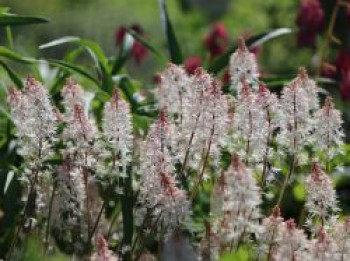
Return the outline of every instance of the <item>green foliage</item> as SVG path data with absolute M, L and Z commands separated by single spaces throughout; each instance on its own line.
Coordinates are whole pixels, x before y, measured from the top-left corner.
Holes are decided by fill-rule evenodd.
M 229 253 L 223 254 L 223 255 L 220 259 L 220 261 L 247 261 L 251 260 L 252 256 L 250 256 L 254 253 L 254 249 L 253 249 L 250 247 L 245 245 L 241 245 L 235 253 Z
M 183 60 L 182 53 L 179 43 L 177 39 L 172 25 L 170 21 L 165 0 L 159 0 L 160 9 L 163 28 L 163 31 L 164 29 L 167 40 L 168 48 L 170 55 L 170 61 L 176 64 L 182 64 Z
M 266 33 L 263 33 L 249 38 L 246 42 L 247 46 L 251 48 L 257 47 L 266 42 L 270 40 L 286 34 L 288 34 L 292 32 L 289 28 L 279 28 Z M 209 66 L 208 71 L 213 73 L 217 73 L 227 66 L 229 62 L 229 59 L 232 53 L 237 49 L 237 45 L 233 45 L 228 48 L 228 49 L 223 55 L 215 59 Z

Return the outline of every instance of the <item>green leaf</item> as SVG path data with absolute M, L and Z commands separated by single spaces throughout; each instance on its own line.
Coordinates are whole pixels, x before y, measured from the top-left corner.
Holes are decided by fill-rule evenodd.
M 136 91 L 138 91 L 138 88 L 133 84 L 132 80 L 129 76 L 125 75 L 118 75 L 114 77 L 113 76 L 113 81 L 117 83 L 118 84 L 118 88 L 122 91 L 130 104 L 132 110 L 136 108 L 137 104 L 133 96 Z
M 333 79 L 324 77 L 317 77 L 316 79 L 315 77 L 315 81 L 318 83 L 323 84 L 330 84 L 332 85 L 337 84 L 337 81 Z
M 101 65 L 107 68 L 108 66 L 108 60 L 103 51 L 98 44 L 92 41 L 73 36 L 66 36 L 61 38 L 60 38 L 39 46 L 39 49 L 44 49 L 49 48 L 68 43 L 74 43 L 84 47 L 88 50 L 90 55 L 92 55 L 93 60 L 97 63 L 99 62 Z
M 16 62 L 18 62 L 26 64 L 31 64 L 36 62 L 36 60 L 32 58 L 24 57 L 21 55 L 5 47 L 1 46 L 0 47 L 0 56 L 7 58 Z
M 293 192 L 294 196 L 297 201 L 304 201 L 306 196 L 306 192 L 305 185 L 301 183 L 297 183 L 294 187 L 293 185 Z
M 249 48 L 253 48 L 257 47 L 270 40 L 274 39 L 283 35 L 292 33 L 292 30 L 289 28 L 278 28 L 266 33 L 263 33 L 254 37 L 249 38 L 247 42 L 247 44 Z
M 252 37 L 247 40 L 246 43 L 249 48 L 253 48 L 258 46 L 270 40 L 292 32 L 292 30 L 288 28 L 281 28 L 273 30 L 272 31 L 260 34 Z M 208 71 L 215 74 L 219 72 L 228 65 L 231 54 L 237 49 L 237 45 L 235 44 L 230 46 L 226 52 L 222 55 L 214 60 L 208 67 Z
M 8 12 L 10 9 L 11 8 L 7 7 L 0 6 L 0 13 L 1 15 Z
M 167 62 L 167 58 L 153 46 L 139 35 L 133 31 L 131 30 L 127 31 L 135 38 L 135 40 L 142 44 L 145 47 L 156 56 L 159 61 L 163 64 L 164 64 Z
M 235 260 L 244 261 L 252 260 L 252 258 L 250 255 L 250 253 L 254 253 L 254 251 L 251 247 L 244 245 L 240 247 L 239 248 L 236 252 L 232 253 L 226 253 L 221 256 L 220 261 L 231 261 Z
M 161 20 L 163 27 L 167 40 L 171 61 L 176 64 L 182 64 L 183 60 L 181 49 L 172 26 L 167 10 L 166 1 L 164 0 L 159 0 L 160 11 L 161 15 Z
M 30 16 L 25 16 L 12 14 L 4 13 L 4 12 L 0 14 L 0 26 L 19 26 L 24 25 L 35 24 L 46 23 L 50 21 L 45 18 Z
M 0 60 L 0 65 L 5 69 L 13 83 L 17 86 L 18 89 L 22 89 L 23 87 L 23 83 L 20 77 L 4 62 Z
M 126 33 L 121 46 L 119 50 L 118 56 L 114 63 L 112 71 L 112 75 L 114 75 L 119 72 L 124 65 L 130 55 L 131 51 L 132 48 L 134 43 L 134 39 L 132 35 L 128 33 Z
M 56 75 L 55 80 L 50 87 L 50 94 L 53 95 L 57 94 L 60 90 L 64 81 L 69 77 L 69 72 L 66 71 L 68 70 L 62 70 L 62 68 L 60 68 L 60 72 L 59 70 Z M 75 62 L 75 61 L 84 50 L 84 48 L 82 47 L 80 47 L 68 52 L 65 54 L 65 58 L 63 60 L 69 63 L 71 63 Z
M 45 44 L 39 46 L 39 49 L 44 49 L 54 47 L 63 44 L 67 43 L 76 42 L 80 40 L 80 38 L 75 36 L 67 36 L 57 39 Z
M 99 81 L 96 79 L 90 74 L 84 70 L 82 68 L 67 62 L 62 61 L 60 60 L 51 59 L 47 60 L 47 62 L 52 65 L 56 66 L 63 69 L 77 73 L 89 80 L 90 80 L 96 84 L 97 85 L 99 85 Z M 41 60 L 41 62 L 46 62 L 45 60 Z
M 86 48 L 88 52 L 92 58 L 95 64 L 102 79 L 102 89 L 109 94 L 112 94 L 113 84 L 112 77 L 110 71 L 108 60 L 100 46 L 95 42 L 77 37 L 71 36 L 66 36 L 42 45 L 38 48 L 43 49 L 48 48 L 68 43 L 74 43 Z

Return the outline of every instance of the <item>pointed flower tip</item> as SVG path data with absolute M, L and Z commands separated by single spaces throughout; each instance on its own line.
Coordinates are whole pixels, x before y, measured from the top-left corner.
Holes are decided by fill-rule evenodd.
M 315 159 L 312 164 L 312 173 L 317 174 L 320 172 L 320 168 L 319 164 Z
M 334 105 L 333 98 L 329 96 L 327 96 L 325 100 L 325 102 L 324 107 L 329 109 L 333 109 L 334 107 Z
M 301 79 L 306 79 L 308 78 L 308 74 L 306 68 L 304 67 L 300 67 L 298 70 L 298 74 Z
M 196 77 L 199 77 L 203 75 L 204 73 L 204 71 L 202 67 L 199 67 L 195 69 L 194 74 Z
M 292 230 L 296 229 L 296 224 L 294 220 L 294 219 L 291 218 L 287 220 L 286 223 L 288 230 Z
M 238 51 L 239 50 L 243 52 L 246 52 L 248 50 L 244 39 L 241 35 L 241 37 L 239 37 L 237 43 L 238 47 Z
M 112 95 L 112 102 L 116 103 L 117 104 L 120 98 L 120 93 L 118 89 L 114 89 Z
M 261 95 L 268 95 L 270 92 L 266 85 L 267 84 L 261 83 L 259 85 L 258 93 Z
M 76 85 L 77 84 L 75 80 L 71 77 L 69 77 L 68 79 L 67 77 L 66 84 L 66 85 L 71 87 L 72 86 Z
M 11 88 L 8 88 L 7 100 L 9 103 L 9 104 L 13 105 L 18 104 L 19 101 L 21 96 L 21 92 L 15 88 L 13 87 L 9 87 Z
M 35 78 L 32 74 L 28 74 L 26 78 L 26 82 L 25 82 L 27 86 L 32 85 L 34 85 L 36 83 L 36 79 Z
M 272 209 L 272 213 L 273 217 L 277 218 L 281 216 L 281 211 L 279 206 L 277 205 Z
M 231 163 L 234 168 L 237 169 L 241 168 L 243 164 L 241 161 L 240 157 L 236 154 L 234 154 L 231 159 Z

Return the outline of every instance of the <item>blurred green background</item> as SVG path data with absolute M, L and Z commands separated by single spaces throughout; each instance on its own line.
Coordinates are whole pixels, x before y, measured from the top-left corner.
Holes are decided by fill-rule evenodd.
M 156 46 L 161 46 L 165 49 L 165 41 L 162 31 L 157 0 L 33 0 L 29 1 L 17 0 L 4 0 L 2 5 L 11 7 L 13 13 L 37 15 L 49 18 L 51 22 L 48 24 L 17 28 L 14 29 L 16 51 L 32 56 L 62 58 L 66 46 L 40 51 L 36 48 L 41 44 L 66 35 L 75 35 L 94 40 L 100 44 L 107 54 L 112 55 L 116 53 L 115 40 L 115 30 L 122 25 L 140 24 L 144 30 L 146 39 Z M 295 27 L 294 22 L 299 3 L 294 0 L 249 0 L 168 0 L 169 13 L 185 56 L 194 55 L 204 56 L 203 38 L 210 30 L 213 22 L 222 22 L 228 30 L 231 43 L 241 34 L 254 35 L 277 27 Z M 295 72 L 298 66 L 303 65 L 311 68 L 311 50 L 296 50 L 296 44 L 295 35 L 291 34 L 273 41 L 263 46 L 259 60 L 262 70 L 277 74 Z M 129 61 L 130 72 L 134 76 L 150 82 L 154 73 L 159 69 L 153 56 L 148 54 L 148 58 L 139 68 Z

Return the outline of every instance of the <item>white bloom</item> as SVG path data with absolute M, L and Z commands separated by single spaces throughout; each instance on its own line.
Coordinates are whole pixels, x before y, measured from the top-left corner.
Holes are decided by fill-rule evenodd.
M 316 151 L 320 151 L 327 154 L 327 160 L 332 159 L 336 155 L 340 153 L 341 151 L 339 147 L 343 144 L 344 133 L 342 127 L 343 122 L 341 116 L 341 112 L 334 108 L 334 104 L 331 97 L 327 97 L 324 105 L 322 108 L 315 112 L 314 119 L 315 117 L 314 128 L 314 134 Z
M 311 118 L 309 110 L 309 101 L 308 96 L 306 90 L 299 85 L 297 81 L 292 81 L 289 85 L 284 87 L 282 91 L 281 101 L 280 102 L 282 111 L 281 120 L 280 127 L 281 125 L 281 131 L 278 136 L 277 140 L 282 147 L 287 148 L 290 153 L 293 154 L 302 150 L 305 145 L 309 143 L 309 136 L 311 129 L 311 124 L 310 120 Z
M 85 206 L 85 201 L 86 195 L 84 179 L 82 170 L 73 166 L 73 162 L 71 161 L 71 157 L 67 156 L 64 161 L 63 164 L 59 170 L 56 193 L 54 200 L 53 212 L 52 219 L 53 219 L 52 223 L 56 230 L 57 229 L 62 233 L 67 233 L 67 231 L 74 229 L 81 228 L 86 223 L 82 222 L 84 220 Z
M 126 165 L 131 161 L 132 141 L 133 143 L 131 116 L 129 106 L 119 95 L 117 89 L 113 94 L 111 101 L 106 103 L 104 109 L 102 124 L 103 128 L 103 134 L 105 138 L 107 143 L 107 147 L 111 150 L 113 157 L 113 165 L 116 165 L 115 161 L 117 160 L 121 164 L 123 171 L 125 177 L 126 175 Z
M 301 261 L 305 260 L 306 253 L 306 249 L 308 245 L 308 240 L 307 242 L 306 236 L 303 230 L 297 228 L 296 224 L 295 224 L 293 218 L 284 222 L 283 222 L 279 229 L 279 233 L 277 241 L 278 243 L 276 250 L 273 254 L 274 260 L 288 261 L 290 260 Z
M 251 90 L 248 83 L 242 78 L 243 87 L 237 99 L 233 124 L 233 135 L 237 135 L 231 137 L 232 141 L 227 142 L 229 146 L 234 146 L 230 149 L 237 153 L 246 160 L 251 160 L 256 161 L 262 158 L 265 152 L 266 138 L 268 130 L 265 124 L 263 129 L 262 123 L 266 123 L 262 108 L 258 108 L 256 105 L 257 96 Z
M 63 136 L 66 141 L 71 141 L 79 148 L 86 147 L 93 141 L 95 137 L 96 129 L 92 121 L 88 117 L 87 113 L 86 113 L 81 105 L 76 104 L 73 109 L 73 113 L 68 120 L 66 129 L 64 131 Z
M 63 102 L 65 106 L 66 112 L 67 116 L 68 115 L 74 111 L 74 106 L 77 104 L 84 107 L 84 92 L 83 90 L 73 79 L 69 78 L 66 84 L 61 91 L 61 94 L 63 98 Z
M 271 257 L 274 255 L 278 246 L 278 241 L 280 237 L 281 231 L 284 224 L 284 220 L 281 216 L 280 213 L 280 209 L 277 205 L 273 209 L 272 214 L 268 217 L 264 218 L 262 222 L 260 234 L 259 232 L 258 237 L 260 243 L 261 241 L 262 249 L 265 253 L 266 253 Z
M 336 243 L 333 238 L 330 237 L 326 232 L 322 226 L 319 230 L 317 238 L 312 240 L 309 245 L 308 248 L 309 256 L 305 259 L 303 260 L 309 260 L 311 261 L 316 260 L 321 261 L 338 260 L 337 257 L 337 251 L 338 251 Z
M 310 79 L 305 68 L 301 67 L 300 69 L 299 67 L 299 71 L 298 76 L 292 81 L 295 81 L 297 85 L 299 85 L 306 91 L 308 100 L 308 105 L 310 110 L 314 110 L 319 108 L 319 102 L 318 93 L 319 89 L 314 80 Z
M 19 139 L 20 146 L 19 153 L 31 160 L 40 160 L 47 159 L 51 154 L 51 149 L 54 136 L 56 129 L 56 119 L 53 107 L 51 103 L 47 89 L 39 82 L 29 75 L 25 83 L 25 87 L 23 91 L 19 91 L 12 89 L 9 90 L 8 100 L 10 105 L 12 118 L 17 128 L 17 135 Z
M 192 87 L 190 83 L 190 78 L 187 74 L 183 67 L 174 64 L 170 64 L 163 72 L 160 76 L 160 83 L 155 93 L 159 103 L 160 108 L 166 108 L 169 114 L 174 117 L 177 122 L 181 123 L 181 116 L 184 111 L 184 98 Z M 174 114 L 178 115 L 177 118 Z
M 330 221 L 332 216 L 334 216 L 338 211 L 336 193 L 333 187 L 331 179 L 327 175 L 326 173 L 322 171 L 318 163 L 314 161 L 313 166 L 312 173 L 307 177 L 306 182 L 307 196 L 306 200 L 305 207 L 310 214 L 310 219 L 317 218 L 321 220 L 322 224 L 327 221 Z
M 220 239 L 227 245 L 237 246 L 239 242 L 244 240 L 252 233 L 257 233 L 260 228 L 258 223 L 258 219 L 260 215 L 259 210 L 259 206 L 261 202 L 261 192 L 250 170 L 246 168 L 240 160 L 238 156 L 234 156 L 229 168 L 225 173 L 228 190 L 227 200 L 224 200 L 223 209 L 224 216 L 219 228 Z
M 231 88 L 239 92 L 239 84 L 242 78 L 242 77 L 246 78 L 248 82 L 252 83 L 256 81 L 259 76 L 259 73 L 255 55 L 248 50 L 246 46 L 243 38 L 238 39 L 238 49 L 231 55 L 229 68 L 230 72 L 231 80 Z
M 163 109 L 159 118 L 151 127 L 145 143 L 141 157 L 141 163 L 140 170 L 141 174 L 140 181 L 140 191 L 138 197 L 138 206 L 136 214 L 137 222 L 140 225 L 151 216 L 149 227 L 156 226 L 157 231 L 161 232 L 168 236 L 186 220 L 189 214 L 189 203 L 186 197 L 185 191 L 178 188 L 174 173 L 174 168 L 170 153 L 171 143 L 169 143 L 170 135 L 170 125 Z
M 350 258 L 350 218 L 348 218 L 343 222 L 337 222 L 333 227 L 332 231 L 332 235 L 338 247 L 338 250 L 339 260 L 349 260 Z
M 204 151 L 214 158 L 216 163 L 219 154 L 219 149 L 218 147 L 219 139 L 224 133 L 227 127 L 228 120 L 227 111 L 228 111 L 227 98 L 222 94 L 220 84 L 202 69 L 197 69 L 193 76 L 188 76 L 182 68 L 171 64 L 161 75 L 161 82 L 156 94 L 159 99 L 160 106 L 167 110 L 168 117 L 172 124 L 173 134 L 173 151 L 176 149 L 179 161 L 194 168 L 199 168 L 198 164 Z

